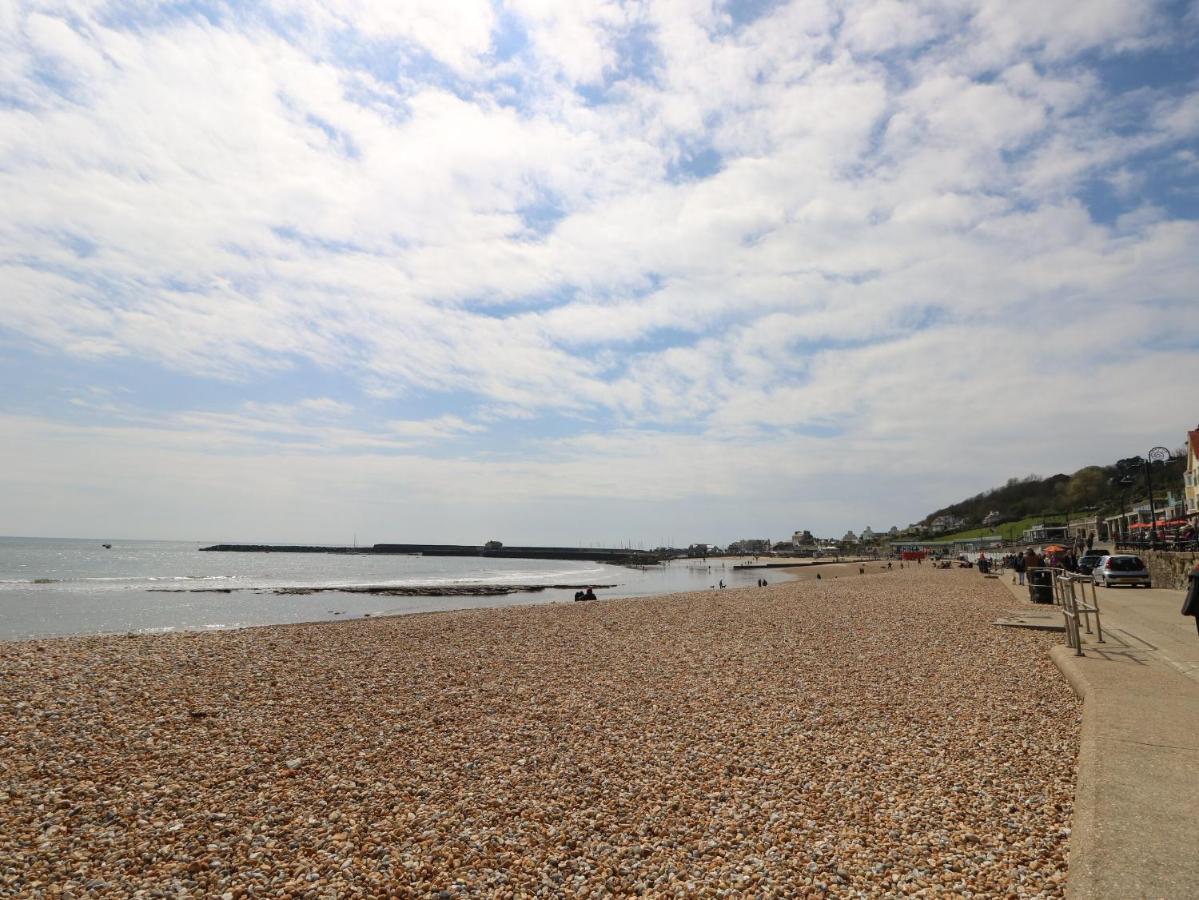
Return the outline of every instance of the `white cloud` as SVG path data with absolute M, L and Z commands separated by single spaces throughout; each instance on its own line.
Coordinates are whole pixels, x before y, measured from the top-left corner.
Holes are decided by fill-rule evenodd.
M 855 52 L 868 55 L 927 42 L 943 33 L 947 23 L 941 20 L 932 8 L 922 8 L 917 3 L 902 3 L 897 0 L 863 0 L 846 4 L 840 38 Z
M 485 426 L 467 421 L 456 415 L 446 415 L 433 419 L 423 420 L 391 421 L 386 424 L 388 430 L 403 437 L 437 439 L 461 434 L 482 432 Z
M 184 462 L 196 437 L 240 460 L 285 443 L 285 467 L 301 484 L 319 455 L 349 454 L 364 471 L 416 492 L 483 480 L 497 497 L 611 497 L 620 471 L 629 495 L 675 502 L 707 490 L 726 498 L 768 489 L 769 474 L 805 458 L 793 475 L 889 466 L 879 447 L 930 460 L 936 435 L 955 431 L 979 472 L 1017 456 L 1027 431 L 971 422 L 926 400 L 929 384 L 958 407 L 1017 386 L 1082 406 L 1097 393 L 1092 382 L 1140 375 L 1139 356 L 1190 371 L 1176 336 L 1192 333 L 1195 226 L 1153 195 L 1145 154 L 1159 154 L 1195 177 L 1196 99 L 1189 86 L 1114 96 L 1094 61 L 1169 43 L 1168 9 L 1150 2 L 784 2 L 744 25 L 710 2 L 331 3 L 277 0 L 282 32 L 251 11 L 212 21 L 183 13 L 137 27 L 137 6 L 44 5 L 0 8 L 0 173 L 0 326 L 23 349 L 114 367 L 138 365 L 220 384 L 224 404 L 172 411 L 157 427 L 131 404 L 80 400 L 76 410 L 109 420 L 102 442 L 114 460 L 143 440 Z M 536 440 L 545 418 L 581 433 L 543 469 L 477 457 L 438 459 L 432 448 L 488 440 L 509 424 Z M 46 412 L 31 427 L 48 442 L 85 440 Z M 1093 214 L 1085 190 L 1111 185 L 1118 215 Z M 501 28 L 522 31 L 528 41 L 513 57 L 496 62 Z M 421 447 L 419 483 L 398 477 L 394 457 Z M 356 390 L 386 411 L 372 423 L 342 397 Z M 999 377 L 978 371 L 982 348 L 1002 348 Z M 287 403 L 252 399 L 294 378 Z M 1027 338 L 1016 322 L 1070 323 Z M 494 439 L 501 458 L 528 449 L 511 436 Z M 729 476 L 718 461 L 749 456 L 760 460 Z M 1179 405 L 1165 397 L 1150 404 L 1161 420 L 1176 415 Z M 838 453 L 819 434 L 840 434 Z
M 318 31 L 345 31 L 367 40 L 400 40 L 409 42 L 456 71 L 468 74 L 477 72 L 481 59 L 489 52 L 495 20 L 494 8 L 487 0 L 455 0 L 447 3 L 439 0 L 303 0 L 270 0 L 281 15 L 299 14 Z

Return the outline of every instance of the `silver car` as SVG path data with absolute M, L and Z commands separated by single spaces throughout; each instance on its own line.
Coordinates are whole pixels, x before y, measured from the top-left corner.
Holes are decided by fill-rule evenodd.
M 1136 586 L 1151 587 L 1150 575 L 1142 559 L 1133 555 L 1112 555 L 1096 563 L 1091 573 L 1093 584 L 1109 587 L 1121 584 Z

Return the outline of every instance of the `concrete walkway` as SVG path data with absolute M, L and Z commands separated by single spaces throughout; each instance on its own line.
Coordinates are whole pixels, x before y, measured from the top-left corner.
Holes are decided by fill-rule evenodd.
M 1100 587 L 1096 592 L 1105 641 L 1100 644 L 1097 631 L 1084 637 L 1082 658 L 1064 644 L 1051 650 L 1056 663 L 1084 703 L 1067 895 L 1076 898 L 1199 898 L 1199 856 L 1192 846 L 1199 818 L 1199 640 L 1194 619 L 1180 615 L 1184 591 Z M 1018 599 L 1028 603 L 1027 589 L 1012 584 L 1010 571 L 1000 577 Z

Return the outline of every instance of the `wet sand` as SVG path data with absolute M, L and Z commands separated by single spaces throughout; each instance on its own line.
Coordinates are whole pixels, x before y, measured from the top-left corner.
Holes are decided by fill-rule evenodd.
M 1052 636 L 994 628 L 991 620 L 1014 603 L 1005 588 L 971 570 L 886 572 L 638 600 L 491 609 L 222 632 L 15 642 L 0 645 L 0 893 L 47 895 L 359 896 L 656 894 L 673 896 L 916 893 L 1061 895 L 1081 708 L 1045 653 Z

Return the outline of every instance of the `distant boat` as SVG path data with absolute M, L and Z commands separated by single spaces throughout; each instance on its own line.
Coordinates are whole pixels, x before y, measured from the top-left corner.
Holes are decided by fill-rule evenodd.
M 112 545 L 108 543 L 104 543 L 103 545 L 102 543 L 102 547 L 106 549 L 111 549 Z

